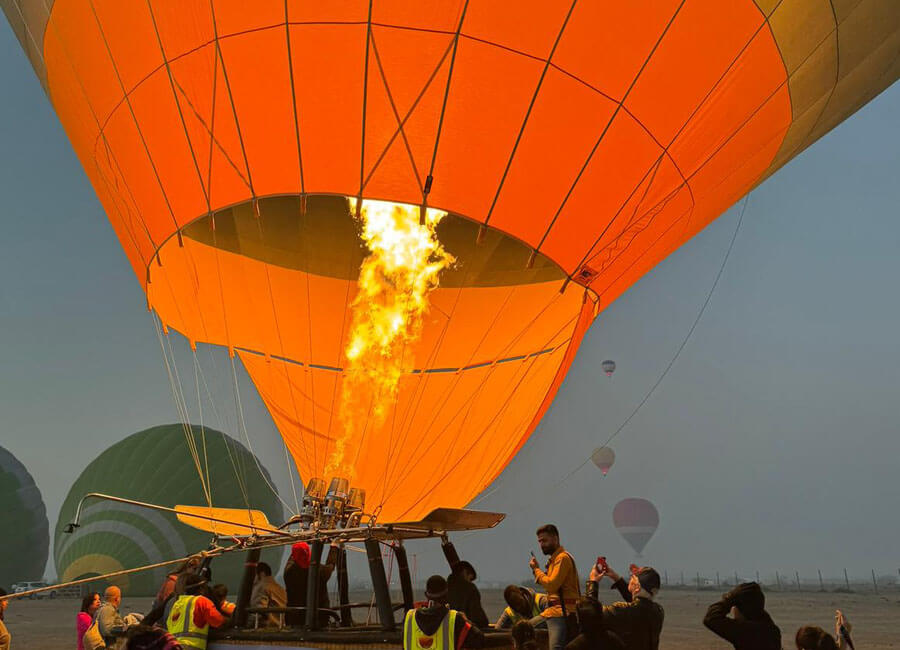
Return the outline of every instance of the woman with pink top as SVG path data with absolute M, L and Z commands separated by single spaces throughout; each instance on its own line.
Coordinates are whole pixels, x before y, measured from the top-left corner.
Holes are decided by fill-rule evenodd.
M 99 593 L 91 593 L 83 598 L 81 608 L 77 616 L 76 626 L 77 632 L 77 650 L 84 650 L 83 641 L 83 636 L 90 626 L 93 620 L 94 615 L 101 605 L 101 598 Z

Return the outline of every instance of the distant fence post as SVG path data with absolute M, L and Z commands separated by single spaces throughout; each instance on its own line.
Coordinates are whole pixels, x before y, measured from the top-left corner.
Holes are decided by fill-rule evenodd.
M 781 589 L 781 585 L 780 576 L 779 572 L 776 570 L 776 581 L 777 587 L 779 590 Z
M 848 576 L 846 568 L 843 569 L 845 580 L 845 584 L 848 591 L 850 590 L 850 585 Z
M 739 580 L 737 572 L 735 571 L 734 577 L 735 579 L 735 585 L 736 587 L 739 583 Z
M 759 572 L 760 571 L 756 570 L 756 581 L 758 585 L 760 582 Z
M 874 569 L 871 570 L 873 585 L 874 591 L 877 595 L 878 591 L 877 582 L 875 574 Z
M 801 591 L 799 573 L 798 571 L 795 571 L 796 582 L 797 584 L 797 589 L 798 593 Z
M 664 573 L 664 582 L 665 586 L 668 586 L 669 582 L 668 581 L 668 577 L 667 570 L 665 570 Z
M 696 577 L 697 588 L 699 591 L 700 587 L 700 575 L 698 571 Z
M 825 591 L 821 570 L 817 570 L 820 586 L 820 591 Z
M 681 573 L 680 585 L 683 586 L 685 585 L 684 580 L 684 573 L 682 570 Z
M 720 572 L 716 571 L 716 583 L 717 589 L 720 585 L 720 580 L 719 573 Z

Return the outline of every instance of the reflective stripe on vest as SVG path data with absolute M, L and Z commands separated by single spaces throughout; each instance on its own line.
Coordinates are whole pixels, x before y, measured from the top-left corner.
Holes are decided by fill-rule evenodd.
M 450 609 L 441 622 L 440 626 L 435 635 L 431 636 L 424 634 L 415 619 L 415 610 L 408 611 L 404 622 L 404 650 L 456 650 L 455 626 L 457 611 Z
M 542 611 L 540 604 L 542 594 L 534 593 L 533 596 L 531 618 L 539 616 Z M 530 620 L 525 618 L 519 613 L 512 609 L 508 605 L 505 609 L 505 614 L 510 618 L 512 623 L 515 624 L 521 621 Z
M 205 650 L 207 646 L 207 640 L 209 627 L 208 623 L 201 627 L 196 626 L 194 622 L 194 610 L 198 596 L 179 596 L 172 607 L 166 621 L 166 626 L 168 630 L 178 641 L 181 645 Z

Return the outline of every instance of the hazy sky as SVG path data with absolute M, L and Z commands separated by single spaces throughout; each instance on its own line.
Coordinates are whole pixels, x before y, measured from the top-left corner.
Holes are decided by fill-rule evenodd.
M 662 522 L 643 559 L 671 574 L 791 571 L 837 575 L 844 566 L 857 575 L 898 571 L 900 434 L 900 291 L 900 86 L 894 86 L 787 166 L 751 195 L 741 231 L 715 295 L 682 355 L 654 395 L 614 443 L 618 462 L 605 480 L 589 465 L 559 488 L 556 483 L 614 431 L 653 385 L 688 331 L 714 279 L 737 221 L 734 208 L 645 277 L 595 322 L 556 401 L 531 440 L 477 507 L 509 513 L 498 530 L 461 537 L 459 545 L 488 581 L 527 576 L 528 549 L 537 549 L 532 532 L 538 523 L 554 520 L 583 568 L 599 553 L 621 568 L 634 558 L 611 524 L 612 505 L 625 496 L 647 497 L 658 505 Z M 5 20 L 0 22 L 0 178 L 3 205 L 0 260 L 0 441 L 30 469 L 43 493 L 52 525 L 65 494 L 83 467 L 108 446 L 136 430 L 178 420 L 155 333 L 141 290 L 57 119 Z M 242 386 L 253 446 L 292 501 L 283 454 L 272 425 L 251 386 Z M 207 366 L 227 407 L 227 356 L 219 352 Z M 598 367 L 605 357 L 618 361 L 614 378 L 605 378 Z M 420 572 L 433 565 L 435 544 L 420 556 Z M 234 433 L 234 415 L 222 425 Z

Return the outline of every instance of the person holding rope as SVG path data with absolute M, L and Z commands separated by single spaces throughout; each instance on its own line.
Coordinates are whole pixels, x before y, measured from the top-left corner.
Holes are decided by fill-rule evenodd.
M 546 590 L 550 605 L 530 621 L 535 627 L 545 621 L 549 635 L 549 650 L 562 650 L 568 641 L 575 637 L 575 607 L 580 595 L 579 582 L 575 562 L 571 555 L 560 545 L 558 528 L 552 524 L 545 524 L 536 530 L 538 542 L 542 552 L 549 557 L 545 571 L 541 570 L 537 560 L 532 553 L 529 565 L 534 575 L 535 582 Z

